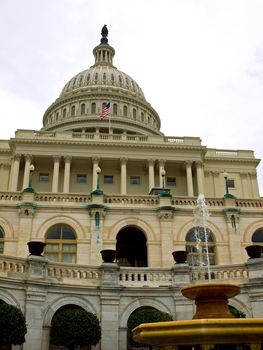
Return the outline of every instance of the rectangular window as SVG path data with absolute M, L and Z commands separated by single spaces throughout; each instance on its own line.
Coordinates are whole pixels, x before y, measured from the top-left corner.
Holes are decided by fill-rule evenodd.
M 140 183 L 140 176 L 130 176 L 130 184 L 135 185 L 139 185 Z
M 174 177 L 167 177 L 166 180 L 166 185 L 169 186 L 176 186 L 176 178 Z
M 113 176 L 111 175 L 104 175 L 104 184 L 113 184 Z
M 48 182 L 49 180 L 49 174 L 47 173 L 40 173 L 39 176 L 39 181 L 42 182 Z
M 227 179 L 227 184 L 228 188 L 235 188 L 235 184 L 234 179 Z
M 77 183 L 86 183 L 87 181 L 87 179 L 86 174 L 77 174 Z

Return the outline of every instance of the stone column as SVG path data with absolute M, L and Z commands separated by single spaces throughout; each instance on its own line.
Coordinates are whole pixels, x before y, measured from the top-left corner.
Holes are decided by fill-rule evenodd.
M 17 191 L 18 179 L 19 175 L 19 171 L 21 155 L 19 154 L 15 154 L 13 158 L 12 168 L 11 175 L 11 179 L 9 189 L 10 187 L 10 191 Z
M 26 156 L 25 154 L 25 162 L 24 173 L 23 184 L 22 189 L 24 189 L 28 187 L 29 187 L 29 182 L 30 170 L 30 166 L 32 159 L 32 155 L 27 154 Z
M 257 179 L 257 174 L 253 172 L 253 173 L 250 174 L 251 183 L 252 193 L 253 198 L 258 198 L 260 197 L 259 192 L 258 184 Z
M 148 162 L 148 175 L 149 191 L 150 194 L 151 189 L 155 187 L 154 170 L 154 165 L 155 161 L 153 159 L 149 159 Z
M 233 208 L 231 208 L 225 208 L 225 217 L 227 225 L 228 237 L 228 242 L 230 258 L 230 263 L 233 264 L 239 264 L 243 262 L 243 259 L 241 249 L 241 239 L 239 229 L 239 211 L 236 207 L 234 211 Z M 218 263 L 222 263 L 221 261 Z
M 65 193 L 69 193 L 70 189 L 69 190 L 70 184 L 70 171 L 71 161 L 72 157 L 70 156 L 66 156 L 64 157 L 65 161 L 64 176 L 63 192 Z
M 94 158 L 92 159 L 93 163 L 93 173 L 92 188 L 93 191 L 96 190 L 97 186 L 97 182 L 98 178 L 97 169 L 99 165 L 99 158 Z
M 57 193 L 58 192 L 58 188 L 59 172 L 60 160 L 60 156 L 54 156 L 53 159 L 54 159 L 53 174 L 52 187 L 52 191 L 53 193 Z
M 102 260 L 100 252 L 102 250 L 103 244 L 103 239 L 102 235 L 104 224 L 104 218 L 106 214 L 106 210 L 107 209 L 103 208 L 103 204 L 100 204 L 101 208 L 96 208 L 96 205 L 92 205 L 95 207 L 89 209 L 89 213 L 91 218 L 91 244 L 90 261 L 91 265 L 93 265 L 97 266 L 101 264 Z M 100 196 L 95 196 L 98 197 Z
M 42 345 L 42 340 L 40 334 L 42 333 L 43 325 L 43 310 L 45 306 L 46 297 L 46 291 L 45 287 L 41 284 L 36 284 L 28 283 L 26 290 L 26 300 L 25 309 L 27 328 L 26 341 L 23 345 L 23 350 L 43 349 L 41 345 Z
M 163 168 L 164 170 L 165 161 L 163 160 L 159 160 L 159 187 L 162 188 L 163 186 L 162 170 Z
M 249 197 L 248 192 L 248 186 L 247 177 L 247 173 L 243 172 L 240 173 L 241 178 L 242 188 L 243 196 L 244 198 L 248 198 Z
M 121 187 L 120 191 L 121 195 L 126 195 L 127 193 L 127 163 L 128 159 L 126 158 L 122 158 L 120 159 L 121 165 Z
M 172 266 L 173 266 L 174 262 L 172 255 L 173 249 L 173 224 L 174 210 L 172 206 L 166 206 L 165 209 L 159 209 L 158 213 L 160 224 L 161 246 L 161 265 L 160 267 L 168 268 Z
M 120 349 L 119 344 L 119 311 L 120 297 L 119 292 L 117 289 L 118 287 L 113 284 L 108 284 L 110 285 L 104 287 L 102 283 L 100 291 L 101 313 L 101 327 L 103 330 L 101 340 L 101 349 L 113 350 Z M 107 272 L 113 276 L 115 275 L 118 279 L 118 266 L 115 266 L 116 271 L 112 270 Z M 104 270 L 105 273 L 105 267 Z M 126 343 L 125 346 L 126 349 Z
M 203 163 L 201 161 L 197 161 L 199 162 L 196 162 L 197 179 L 198 194 L 204 194 L 204 180 L 203 167 Z
M 192 162 L 188 161 L 186 163 L 185 161 L 186 168 L 187 184 L 187 193 L 189 197 L 193 197 L 194 196 L 193 187 L 192 170 Z

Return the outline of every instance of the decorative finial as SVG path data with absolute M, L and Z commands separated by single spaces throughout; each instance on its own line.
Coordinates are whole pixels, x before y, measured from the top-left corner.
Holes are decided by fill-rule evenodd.
M 108 32 L 107 25 L 105 24 L 102 29 L 101 32 L 102 37 L 101 40 L 101 44 L 108 44 L 108 38 L 107 40 Z

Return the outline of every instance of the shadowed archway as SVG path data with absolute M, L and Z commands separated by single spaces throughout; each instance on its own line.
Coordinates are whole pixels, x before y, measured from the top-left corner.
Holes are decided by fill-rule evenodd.
M 147 260 L 147 241 L 146 237 L 142 231 L 138 228 L 134 226 L 127 226 L 120 231 L 117 235 L 116 240 L 117 238 L 116 247 L 116 255 L 118 263 L 123 266 L 140 267 L 148 267 Z

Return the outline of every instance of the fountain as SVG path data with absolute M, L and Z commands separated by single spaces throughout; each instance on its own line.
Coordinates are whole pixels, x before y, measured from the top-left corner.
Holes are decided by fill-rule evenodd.
M 234 318 L 230 313 L 228 307 L 228 299 L 237 295 L 240 290 L 239 286 L 232 284 L 211 282 L 211 275 L 208 251 L 208 243 L 206 229 L 206 221 L 209 215 L 205 202 L 204 195 L 199 195 L 197 202 L 197 207 L 194 213 L 196 223 L 199 228 L 202 227 L 205 237 L 206 267 L 208 279 L 208 283 L 198 283 L 187 286 L 181 289 L 182 295 L 196 302 L 196 312 L 192 320 L 174 321 L 141 324 L 133 330 L 133 338 L 136 342 L 150 344 L 157 350 L 261 350 L 263 342 L 263 318 Z M 201 240 L 197 229 L 196 235 L 197 247 Z M 203 268 L 201 259 L 199 268 Z

